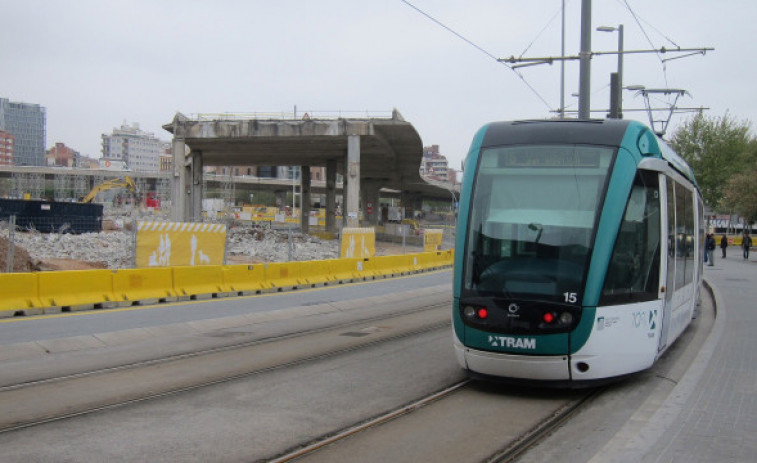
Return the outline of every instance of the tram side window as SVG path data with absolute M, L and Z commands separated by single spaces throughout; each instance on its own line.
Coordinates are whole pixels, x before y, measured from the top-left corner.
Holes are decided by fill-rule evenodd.
M 676 184 L 675 192 L 676 198 L 676 228 L 677 240 L 675 289 L 682 288 L 686 283 L 686 266 L 689 254 L 693 251 L 690 247 L 692 237 L 687 234 L 687 222 L 686 217 L 687 213 L 686 200 L 686 192 L 688 191 L 679 184 Z
M 668 177 L 667 182 L 668 210 L 668 262 L 666 287 L 668 287 L 667 298 L 672 298 L 673 293 L 694 281 L 696 234 L 694 192 Z
M 667 243 L 668 253 L 666 276 L 666 301 L 669 303 L 672 299 L 675 289 L 677 258 L 680 239 L 676 232 L 676 208 L 675 201 L 676 197 L 675 190 L 683 187 L 677 185 L 670 177 L 666 178 L 667 206 L 668 225 L 667 234 L 668 238 Z
M 652 300 L 658 297 L 660 258 L 660 240 L 661 230 L 659 182 L 657 174 L 644 172 L 640 172 L 637 176 L 627 203 L 622 223 L 615 244 L 605 280 L 600 305 L 609 305 Z
M 684 278 L 685 284 L 689 284 L 693 282 L 694 278 L 695 260 L 695 240 L 696 234 L 694 204 L 694 196 L 691 190 L 684 188 L 685 212 L 684 227 L 687 238 L 687 251 L 685 256 L 686 264 L 684 274 Z

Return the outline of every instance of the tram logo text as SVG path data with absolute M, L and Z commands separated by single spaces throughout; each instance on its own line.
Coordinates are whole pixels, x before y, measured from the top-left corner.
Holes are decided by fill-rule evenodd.
M 494 347 L 516 348 L 534 350 L 536 349 L 536 339 L 532 338 L 518 338 L 502 336 L 493 336 L 489 335 L 489 342 L 493 348 Z

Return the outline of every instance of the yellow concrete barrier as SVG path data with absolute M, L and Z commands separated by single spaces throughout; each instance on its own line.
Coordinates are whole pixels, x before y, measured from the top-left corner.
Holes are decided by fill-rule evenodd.
M 300 277 L 300 262 L 279 262 L 277 263 L 268 263 L 264 265 L 264 269 L 265 281 L 277 290 L 296 288 L 305 285 L 304 281 Z
M 159 302 L 168 302 L 176 300 L 176 294 L 174 290 L 173 275 L 171 268 L 124 269 L 117 270 L 113 272 L 113 290 L 117 300 L 124 301 L 138 302 L 144 304 L 149 304 Z
M 377 275 L 384 276 L 399 275 L 408 273 L 413 270 L 410 265 L 410 255 L 395 255 L 393 256 L 382 256 L 374 258 L 374 270 Z
M 225 296 L 228 291 L 223 287 L 223 281 L 222 266 L 218 265 L 205 265 L 201 266 L 186 266 L 172 267 L 173 277 L 173 289 L 179 298 L 188 296 L 191 299 L 203 299 L 207 298 Z
M 223 266 L 223 279 L 224 287 L 232 292 L 243 293 L 259 293 L 267 290 L 272 287 L 265 279 L 264 264 L 256 264 L 252 265 L 227 265 Z
M 43 307 L 38 295 L 39 285 L 36 273 L 10 273 L 6 274 L 0 274 L 0 308 L 0 317 L 8 316 L 12 316 L 18 311 L 25 311 L 31 309 L 38 309 Z
M 303 282 L 309 286 L 315 286 L 327 284 L 334 280 L 330 275 L 328 266 L 325 261 L 299 261 L 300 269 L 300 277 Z
M 329 275 L 337 282 L 343 283 L 352 281 L 359 278 L 362 279 L 358 270 L 363 268 L 363 260 L 356 258 L 346 258 L 342 259 L 331 259 L 324 261 L 327 266 Z
M 101 270 L 85 270 L 42 272 L 38 273 L 39 285 L 39 297 L 42 304 L 47 307 L 67 307 L 71 310 L 86 310 L 96 306 L 109 307 L 115 305 L 117 300 L 113 291 L 113 274 L 111 270 L 105 269 Z

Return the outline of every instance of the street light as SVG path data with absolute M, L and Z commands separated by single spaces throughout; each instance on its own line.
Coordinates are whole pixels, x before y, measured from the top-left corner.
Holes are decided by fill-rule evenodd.
M 596 28 L 597 31 L 606 32 L 618 32 L 618 58 L 617 83 L 615 87 L 611 89 L 611 94 L 614 98 L 611 97 L 611 107 L 612 109 L 614 100 L 617 104 L 617 114 L 611 113 L 609 117 L 622 118 L 622 99 L 623 65 L 623 25 L 621 24 L 616 27 L 608 26 L 601 26 Z

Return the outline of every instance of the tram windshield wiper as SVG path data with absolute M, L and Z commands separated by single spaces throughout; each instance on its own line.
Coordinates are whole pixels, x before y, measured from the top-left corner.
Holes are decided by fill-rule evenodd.
M 538 244 L 543 231 L 543 228 L 541 224 L 531 222 L 528 226 L 529 230 L 536 231 L 538 232 L 534 241 L 535 244 Z

